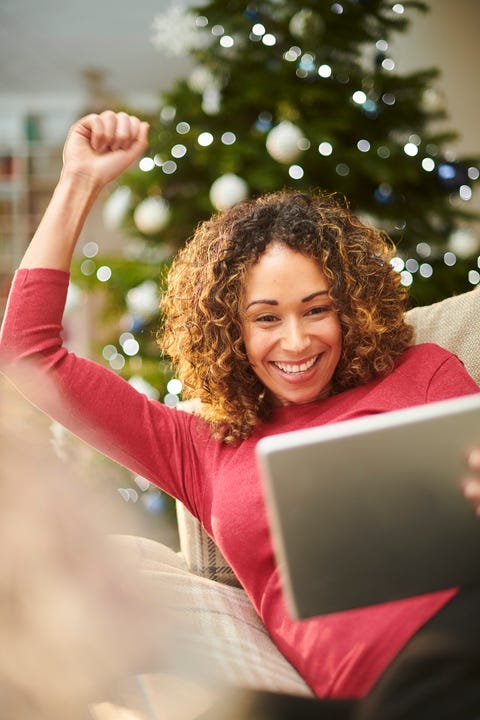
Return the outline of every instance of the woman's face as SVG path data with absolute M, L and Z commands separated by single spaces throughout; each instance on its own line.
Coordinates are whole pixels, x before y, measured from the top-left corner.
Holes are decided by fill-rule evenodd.
M 271 243 L 255 265 L 251 267 L 246 276 L 243 311 L 243 336 L 248 358 L 254 372 L 279 405 L 304 404 L 328 395 L 333 375 L 341 355 L 342 345 L 342 334 L 339 318 L 328 295 L 329 286 L 325 276 L 314 260 L 279 243 Z

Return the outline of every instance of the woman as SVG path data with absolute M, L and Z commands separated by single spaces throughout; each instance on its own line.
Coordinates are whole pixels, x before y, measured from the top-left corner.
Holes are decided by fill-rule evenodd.
M 479 391 L 456 357 L 434 345 L 410 347 L 411 333 L 403 321 L 404 293 L 389 262 L 391 249 L 381 234 L 362 225 L 348 209 L 331 198 L 282 193 L 241 204 L 203 224 L 174 264 L 164 304 L 166 319 L 162 345 L 177 365 L 188 394 L 202 400 L 201 416 L 177 412 L 144 397 L 113 373 L 67 352 L 60 340 L 61 320 L 71 257 L 84 220 L 100 190 L 131 164 L 146 147 L 148 126 L 134 117 L 109 111 L 85 117 L 73 126 L 65 144 L 63 173 L 44 217 L 22 261 L 11 295 L 3 329 L 3 357 L 16 365 L 27 359 L 54 379 L 60 397 L 41 401 L 44 409 L 97 448 L 181 500 L 217 541 L 276 643 L 320 698 L 347 699 L 373 697 L 383 678 L 405 654 L 413 641 L 465 592 L 451 589 L 394 603 L 294 623 L 287 614 L 274 561 L 262 493 L 254 461 L 254 445 L 262 436 Z M 478 508 L 480 492 L 474 473 L 480 469 L 479 458 L 473 454 L 470 465 L 473 473 L 465 492 Z M 480 639 L 479 627 L 470 625 L 470 633 Z M 427 689 L 427 704 L 437 691 Z M 431 665 L 428 657 L 420 672 Z

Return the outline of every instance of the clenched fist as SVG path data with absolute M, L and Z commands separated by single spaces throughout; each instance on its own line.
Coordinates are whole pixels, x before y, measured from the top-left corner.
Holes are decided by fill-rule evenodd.
M 96 187 L 100 188 L 112 181 L 125 171 L 147 148 L 149 124 L 123 112 L 115 112 L 108 110 L 99 114 L 91 114 L 82 118 L 71 127 L 65 143 L 63 157 L 63 173 L 89 178 Z

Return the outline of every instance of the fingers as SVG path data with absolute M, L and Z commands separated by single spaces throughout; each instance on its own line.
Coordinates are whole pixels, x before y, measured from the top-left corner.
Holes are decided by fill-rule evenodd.
M 121 112 L 115 115 L 116 125 L 113 139 L 110 143 L 110 150 L 128 149 L 134 141 L 136 142 L 140 125 L 140 121 L 137 117 L 128 115 L 125 113 Z
M 90 144 L 93 150 L 99 153 L 120 150 L 128 150 L 135 144 L 147 145 L 148 124 L 141 121 L 136 117 L 123 112 L 115 112 L 108 110 L 100 114 L 92 114 L 80 121 L 89 130 L 90 138 Z
M 477 446 L 470 451 L 467 457 L 467 464 L 469 468 L 473 471 L 480 472 L 480 446 Z
M 480 447 L 476 447 L 471 450 L 467 457 L 467 463 L 470 474 L 466 477 L 462 483 L 462 491 L 464 496 L 471 504 L 476 514 L 480 517 Z
M 474 510 L 476 515 L 480 517 L 480 482 L 477 478 L 473 477 L 467 477 L 462 484 L 462 491 L 464 496 L 469 502 Z

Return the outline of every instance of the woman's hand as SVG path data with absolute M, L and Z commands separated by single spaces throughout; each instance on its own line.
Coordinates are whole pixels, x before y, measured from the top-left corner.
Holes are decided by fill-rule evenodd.
M 476 514 L 480 517 L 480 446 L 476 446 L 469 454 L 467 458 L 467 462 L 469 474 L 465 478 L 462 483 L 462 490 L 465 497 L 470 503 L 474 509 Z
M 20 264 L 20 268 L 50 268 L 68 271 L 75 246 L 87 216 L 97 197 L 104 186 L 115 179 L 133 163 L 147 147 L 148 123 L 122 112 L 106 111 L 98 115 L 93 113 L 81 119 L 72 126 L 64 146 L 64 162 L 60 180 L 55 189 L 49 204 L 33 238 Z
M 123 173 L 145 150 L 148 142 L 148 123 L 141 121 L 136 117 L 123 112 L 115 112 L 108 110 L 99 114 L 89 114 L 78 121 L 71 127 L 64 146 L 62 175 L 75 176 L 87 179 L 100 189 Z

